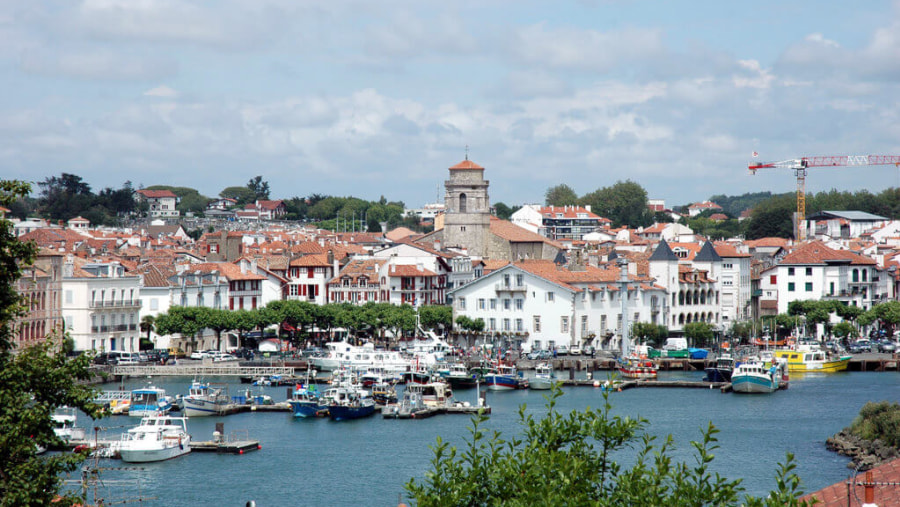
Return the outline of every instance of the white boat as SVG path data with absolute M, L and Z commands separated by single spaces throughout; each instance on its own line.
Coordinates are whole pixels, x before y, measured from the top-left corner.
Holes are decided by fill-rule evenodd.
M 56 436 L 66 442 L 73 440 L 85 440 L 86 436 L 86 432 L 85 428 L 77 427 L 77 411 L 74 407 L 63 406 L 57 408 L 51 416 L 53 426 L 53 430 Z
M 182 399 L 184 416 L 190 417 L 220 415 L 224 414 L 231 401 L 225 389 L 217 387 L 213 387 L 208 383 L 204 383 L 197 381 L 193 381 L 189 390 L 189 394 Z
M 543 363 L 536 366 L 534 377 L 529 379 L 529 388 L 535 390 L 547 390 L 552 389 L 553 385 L 558 382 L 554 371 L 551 365 L 547 363 Z
M 139 426 L 130 429 L 124 434 L 119 449 L 120 455 L 123 461 L 133 463 L 153 462 L 166 460 L 189 453 L 191 449 L 190 444 L 191 437 L 187 432 L 186 424 L 187 418 L 160 415 L 143 417 Z
M 769 393 L 773 392 L 779 388 L 783 372 L 786 371 L 786 364 L 777 362 L 773 363 L 765 363 L 757 358 L 753 358 L 745 361 L 738 365 L 733 371 L 731 379 L 732 386 L 732 390 L 737 393 Z
M 484 378 L 487 390 L 500 391 L 518 389 L 524 385 L 519 382 L 519 376 L 515 366 L 509 365 L 500 365 L 498 370 L 485 374 Z
M 411 369 L 412 362 L 395 351 L 376 350 L 373 344 L 367 343 L 362 346 L 356 346 L 344 341 L 339 342 L 330 342 L 326 344 L 326 352 L 324 356 L 311 358 L 310 362 L 315 369 L 322 371 L 332 371 L 346 367 L 359 371 L 364 371 L 376 367 L 381 368 L 388 372 L 405 372 Z
M 171 396 L 167 396 L 165 390 L 151 385 L 145 388 L 132 390 L 128 410 L 129 416 L 144 417 L 154 415 L 167 413 L 172 409 L 174 400 Z

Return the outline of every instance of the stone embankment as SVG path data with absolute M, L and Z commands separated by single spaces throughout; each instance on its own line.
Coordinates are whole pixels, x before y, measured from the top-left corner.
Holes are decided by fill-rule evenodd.
M 900 456 L 900 451 L 885 444 L 880 440 L 870 441 L 851 434 L 847 428 L 826 440 L 827 448 L 840 454 L 851 458 L 851 462 L 846 467 L 865 471 Z

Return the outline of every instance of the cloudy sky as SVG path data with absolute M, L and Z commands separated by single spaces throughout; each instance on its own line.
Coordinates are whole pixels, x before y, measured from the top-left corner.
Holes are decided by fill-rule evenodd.
M 672 206 L 720 194 L 793 191 L 796 182 L 788 169 L 767 170 L 751 177 L 746 167 L 754 150 L 762 160 L 781 160 L 805 155 L 900 154 L 900 2 L 873 0 L 862 2 L 813 0 L 695 1 L 586 0 L 567 2 L 512 0 L 444 1 L 158 0 L 0 1 L 0 177 L 37 181 L 66 172 L 79 175 L 97 191 L 132 181 L 136 187 L 163 184 L 193 187 L 209 197 L 260 174 L 271 184 L 273 197 L 303 196 L 315 193 L 401 200 L 413 207 L 442 198 L 447 169 L 467 156 L 485 167 L 492 200 L 512 204 L 541 201 L 547 187 L 566 182 L 580 194 L 630 178 Z M 806 189 L 879 190 L 900 185 L 897 167 L 811 169 Z

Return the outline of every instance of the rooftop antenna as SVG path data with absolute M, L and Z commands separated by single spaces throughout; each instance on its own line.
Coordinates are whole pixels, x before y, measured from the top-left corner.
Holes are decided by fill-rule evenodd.
M 468 161 L 468 153 L 469 149 L 468 145 L 465 145 L 465 160 Z

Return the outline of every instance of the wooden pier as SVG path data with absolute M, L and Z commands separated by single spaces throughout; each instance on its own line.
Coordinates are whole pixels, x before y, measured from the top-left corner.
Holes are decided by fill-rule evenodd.
M 390 410 L 390 406 L 382 408 L 382 416 L 385 418 L 402 419 L 425 419 L 440 414 L 457 414 L 470 415 L 480 413 L 487 414 L 491 414 L 491 406 L 478 407 L 474 406 L 454 406 L 450 407 L 429 407 L 420 409 L 410 413 L 401 413 L 397 411 Z

